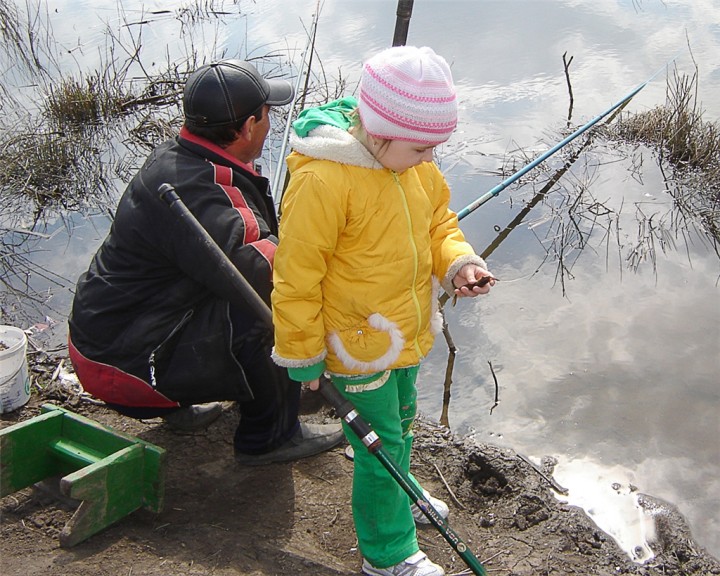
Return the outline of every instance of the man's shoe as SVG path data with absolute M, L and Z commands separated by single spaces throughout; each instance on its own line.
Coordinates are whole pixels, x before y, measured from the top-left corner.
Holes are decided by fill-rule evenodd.
M 163 419 L 170 428 L 177 431 L 186 432 L 197 431 L 206 428 L 220 416 L 222 412 L 222 404 L 218 402 L 211 402 L 213 403 L 201 404 L 180 408 L 164 416 Z
M 340 424 L 321 424 L 301 423 L 299 429 L 293 437 L 285 443 L 271 452 L 254 455 L 235 451 L 235 461 L 245 465 L 259 465 L 292 461 L 314 455 L 330 449 L 339 444 L 345 438 Z
M 386 568 L 374 568 L 367 560 L 363 559 L 362 573 L 371 576 L 444 576 L 445 572 L 443 568 L 430 561 L 422 551 L 417 552 L 400 563 Z
M 423 494 L 425 498 L 433 507 L 443 519 L 447 519 L 449 512 L 449 508 L 445 502 L 431 496 L 427 490 L 423 490 Z M 412 504 L 411 509 L 415 522 L 419 524 L 431 524 L 431 522 L 417 504 Z

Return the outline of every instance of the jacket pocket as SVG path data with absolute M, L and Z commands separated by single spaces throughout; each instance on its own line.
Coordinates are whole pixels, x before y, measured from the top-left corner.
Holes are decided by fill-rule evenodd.
M 340 330 L 331 332 L 328 336 L 328 342 L 329 346 L 344 366 L 353 371 L 374 372 L 385 370 L 394 364 L 403 349 L 405 341 L 401 331 L 397 325 L 378 313 L 374 313 L 364 321 L 357 325 Z

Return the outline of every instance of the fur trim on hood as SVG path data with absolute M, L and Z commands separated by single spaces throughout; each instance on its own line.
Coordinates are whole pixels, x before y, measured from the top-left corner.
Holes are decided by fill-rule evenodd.
M 343 164 L 367 168 L 382 169 L 383 167 L 372 155 L 362 143 L 349 132 L 331 125 L 321 125 L 311 131 L 307 136 L 303 138 L 292 132 L 289 141 L 291 148 L 303 155 L 317 159 L 334 161 Z

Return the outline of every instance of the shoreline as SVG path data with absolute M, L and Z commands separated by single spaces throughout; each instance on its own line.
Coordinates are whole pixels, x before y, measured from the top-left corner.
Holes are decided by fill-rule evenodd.
M 72 375 L 60 370 L 62 357 L 35 357 L 31 363 L 33 385 L 29 404 L 0 417 L 0 429 L 35 416 L 41 404 L 52 403 L 162 447 L 168 452 L 164 510 L 157 515 L 140 509 L 71 549 L 60 548 L 57 536 L 75 509 L 30 487 L 1 499 L 0 554 L 3 576 L 44 576 L 48 573 L 76 576 L 133 574 L 162 575 L 268 576 L 279 573 L 328 575 L 359 573 L 360 560 L 350 510 L 352 463 L 344 455 L 344 447 L 289 464 L 242 468 L 232 460 L 232 434 L 239 418 L 231 403 L 225 403 L 222 418 L 203 432 L 179 435 L 168 430 L 160 419 L 137 421 L 120 416 L 87 396 Z M 562 487 L 552 477 L 552 461 L 539 465 L 510 449 L 455 436 L 451 431 L 421 416 L 417 423 L 411 472 L 434 495 L 446 501 L 451 509 L 448 523 L 492 574 L 519 576 L 545 574 L 704 576 L 720 573 L 720 562 L 695 543 L 684 518 L 674 507 L 651 496 L 639 494 L 655 525 L 656 539 L 650 544 L 655 556 L 641 564 L 634 562 L 612 537 L 600 529 L 586 512 L 557 498 Z M 434 527 L 418 527 L 418 540 L 423 550 L 451 574 L 466 574 L 466 565 Z M 302 419 L 325 422 L 334 415 L 318 395 L 304 395 Z

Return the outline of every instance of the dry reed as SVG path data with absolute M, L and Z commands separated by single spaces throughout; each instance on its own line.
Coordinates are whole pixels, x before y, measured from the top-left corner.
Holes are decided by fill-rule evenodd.
M 657 147 L 662 153 L 664 159 L 677 169 L 684 170 L 699 170 L 716 182 L 720 179 L 720 125 L 703 120 L 703 113 L 697 101 L 697 73 L 691 76 L 678 74 L 676 70 L 672 78 L 668 80 L 666 104 L 644 113 L 622 116 L 617 125 L 617 134 L 626 140 L 640 142 Z

